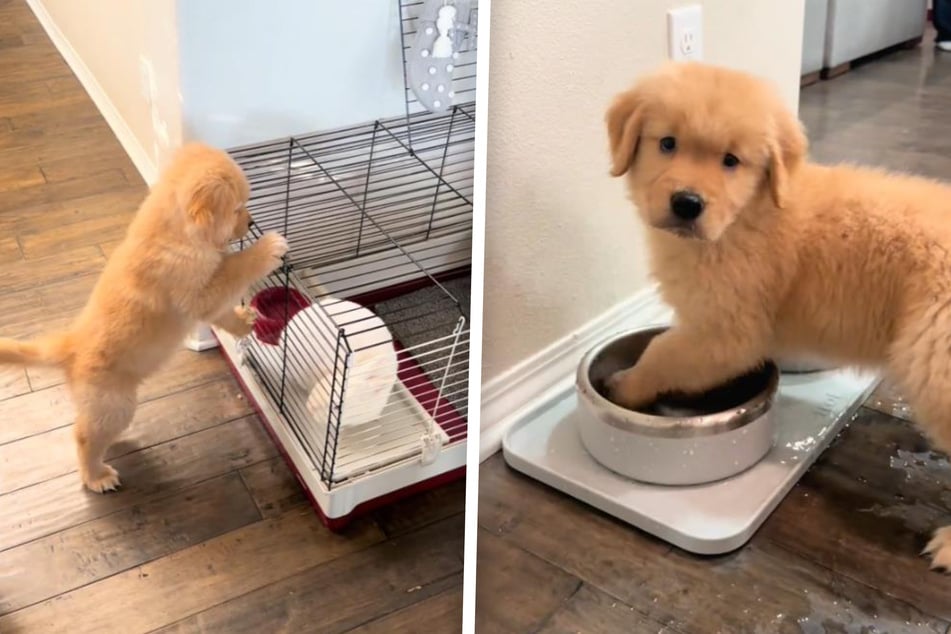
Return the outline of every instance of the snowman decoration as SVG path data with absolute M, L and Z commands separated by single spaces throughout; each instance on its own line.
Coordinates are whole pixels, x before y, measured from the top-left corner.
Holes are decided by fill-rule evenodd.
M 450 32 L 454 29 L 456 14 L 456 8 L 452 5 L 445 5 L 439 8 L 436 26 L 438 34 L 433 47 L 432 57 L 442 59 L 447 58 L 451 58 L 453 54 L 453 43 L 450 37 Z
M 429 0 L 417 22 L 418 26 L 416 42 L 407 61 L 409 78 L 412 90 L 420 104 L 429 111 L 435 113 L 444 112 L 452 106 L 455 96 L 452 87 L 454 63 L 458 58 L 461 41 L 469 30 L 468 25 L 458 22 L 460 16 L 467 15 L 468 2 L 460 0 L 453 2 L 446 0 Z

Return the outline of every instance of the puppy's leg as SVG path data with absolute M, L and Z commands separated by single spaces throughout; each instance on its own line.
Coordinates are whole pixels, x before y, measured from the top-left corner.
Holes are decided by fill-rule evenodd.
M 951 297 L 947 302 L 930 307 L 901 330 L 892 348 L 890 367 L 891 374 L 915 412 L 915 420 L 936 449 L 951 454 L 951 333 L 951 307 Z M 936 530 L 921 554 L 930 556 L 932 569 L 941 569 L 951 574 L 951 525 Z
M 281 259 L 288 250 L 287 241 L 277 233 L 266 233 L 254 245 L 242 251 L 229 255 L 224 258 L 208 284 L 197 296 L 184 298 L 183 303 L 185 312 L 197 321 L 208 322 L 234 306 L 253 283 L 267 276 L 281 265 Z
M 248 306 L 236 306 L 231 310 L 226 311 L 220 315 L 212 319 L 211 323 L 215 326 L 223 329 L 238 338 L 246 337 L 251 334 L 257 314 L 255 310 Z
M 935 448 L 951 456 L 951 395 L 947 394 L 951 387 L 951 383 L 935 381 L 928 389 L 927 393 L 918 392 L 915 396 L 907 397 L 915 413 L 915 418 Z M 951 574 L 951 526 L 945 526 L 937 529 L 921 553 L 930 557 L 932 569 L 939 569 Z
M 742 334 L 731 332 L 701 331 L 686 325 L 676 325 L 653 339 L 635 366 L 617 373 L 610 378 L 608 386 L 613 400 L 624 407 L 635 408 L 648 404 L 661 394 L 670 392 L 701 393 L 740 375 L 754 367 L 764 359 L 767 353 L 766 338 L 751 330 Z
M 126 429 L 131 422 L 136 408 L 136 395 L 134 390 L 130 390 L 100 387 L 86 384 L 73 387 L 73 392 L 76 397 L 77 417 L 74 428 L 79 464 L 79 472 L 84 485 L 92 491 L 99 493 L 114 490 L 120 485 L 118 472 L 112 467 L 104 462 L 105 454 L 118 436 Z

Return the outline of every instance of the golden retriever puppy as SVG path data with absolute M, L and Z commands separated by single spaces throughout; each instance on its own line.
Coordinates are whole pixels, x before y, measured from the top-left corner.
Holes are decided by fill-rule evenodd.
M 651 267 L 663 297 L 675 311 L 675 325 L 653 341 L 637 364 L 611 378 L 612 398 L 626 407 L 641 407 L 666 392 L 700 393 L 777 356 L 809 355 L 850 366 L 882 369 L 903 391 L 919 415 L 922 428 L 943 452 L 951 449 L 951 187 L 934 181 L 859 167 L 818 165 L 807 160 L 807 141 L 798 119 L 784 106 L 772 86 L 748 74 L 698 63 L 668 64 L 616 97 L 606 116 L 614 176 L 624 177 L 632 200 L 646 227 Z M 934 567 L 951 568 L 951 527 L 939 529 L 926 548 Z
M 254 314 L 236 305 L 250 285 L 279 267 L 288 248 L 284 237 L 274 233 L 266 234 L 248 249 L 235 253 L 228 252 L 228 242 L 246 236 L 252 221 L 246 207 L 251 188 L 241 169 L 226 153 L 197 143 L 182 148 L 147 196 L 130 225 L 127 234 L 108 261 L 84 309 L 66 331 L 28 342 L 0 339 L 0 363 L 62 367 L 76 407 L 75 435 L 82 482 L 93 492 L 113 491 L 120 483 L 117 471 L 103 461 L 107 450 L 134 417 L 138 385 L 174 353 L 192 328 L 200 322 L 212 323 L 240 337 L 251 332 Z

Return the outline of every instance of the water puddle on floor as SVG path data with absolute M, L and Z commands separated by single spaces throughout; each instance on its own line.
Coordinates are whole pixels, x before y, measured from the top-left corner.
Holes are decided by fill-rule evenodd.
M 880 412 L 894 417 L 913 422 L 913 417 L 914 413 L 910 405 L 903 397 L 896 387 L 888 383 L 883 381 L 868 398 L 865 405 Z

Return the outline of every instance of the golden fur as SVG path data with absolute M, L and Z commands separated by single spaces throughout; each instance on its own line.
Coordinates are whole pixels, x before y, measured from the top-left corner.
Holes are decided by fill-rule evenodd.
M 628 407 L 642 406 L 663 392 L 701 392 L 755 367 L 765 359 L 791 355 L 817 356 L 840 364 L 882 369 L 903 391 L 920 418 L 919 423 L 940 450 L 951 451 L 951 201 L 951 187 L 935 181 L 868 168 L 818 165 L 807 160 L 807 141 L 801 126 L 768 83 L 743 73 L 698 63 L 666 65 L 617 97 L 606 116 L 614 176 L 624 176 L 633 202 L 645 223 L 652 270 L 664 299 L 675 309 L 676 322 L 672 329 L 655 339 L 635 366 L 611 377 L 613 399 Z M 687 190 L 706 201 L 702 213 L 691 223 L 679 219 L 672 213 L 672 193 Z M 951 528 L 940 529 L 926 549 L 936 567 L 951 568 Z M 740 162 L 731 168 L 724 163 L 726 154 L 736 155 Z
M 212 323 L 240 337 L 249 334 L 255 314 L 236 305 L 251 284 L 279 267 L 288 245 L 282 236 L 272 233 L 266 234 L 251 247 L 235 254 L 227 251 L 228 242 L 246 236 L 251 222 L 246 206 L 251 188 L 239 166 L 225 153 L 198 143 L 182 147 L 144 201 L 130 225 L 125 238 L 108 261 L 84 309 L 66 331 L 26 343 L 0 338 L 0 362 L 62 367 L 76 407 L 75 435 L 82 481 L 91 490 L 101 492 L 118 487 L 118 473 L 103 461 L 106 451 L 120 433 L 131 423 L 136 406 L 136 392 L 140 382 L 158 369 L 182 343 L 188 332 L 200 322 Z

